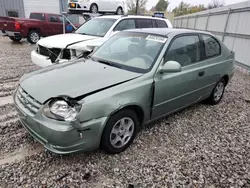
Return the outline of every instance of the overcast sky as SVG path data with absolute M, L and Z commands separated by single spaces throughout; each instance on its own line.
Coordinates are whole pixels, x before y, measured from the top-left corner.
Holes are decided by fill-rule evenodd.
M 195 5 L 198 4 L 204 4 L 206 6 L 213 0 L 169 0 L 170 4 L 168 9 L 171 10 L 177 6 L 178 6 L 178 4 L 182 1 L 186 2 L 187 3 Z M 225 4 L 225 5 L 232 4 L 245 1 L 247 0 L 224 0 Z M 159 1 L 157 0 L 148 0 L 147 9 L 149 9 L 153 6 Z

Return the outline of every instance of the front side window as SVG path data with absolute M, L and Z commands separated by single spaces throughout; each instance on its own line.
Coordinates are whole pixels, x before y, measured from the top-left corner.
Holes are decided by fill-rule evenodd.
M 119 22 L 114 30 L 115 31 L 121 31 L 129 29 L 135 29 L 135 20 L 133 19 L 127 19 L 123 20 Z
M 137 19 L 138 28 L 153 28 L 152 19 Z
M 165 61 L 176 61 L 181 64 L 182 67 L 187 66 L 200 61 L 201 59 L 201 51 L 199 37 L 197 36 L 182 36 L 175 39 L 174 40 L 171 45 L 165 57 Z
M 119 33 L 111 38 L 98 49 L 92 56 L 92 58 L 100 62 L 108 62 L 113 65 L 115 65 L 120 68 L 132 71 L 144 73 L 149 71 L 153 66 L 167 39 L 165 36 L 162 36 L 142 33 L 132 32 L 127 32 L 123 33 Z
M 95 36 L 104 37 L 105 35 L 115 22 L 116 20 L 117 19 L 100 18 L 93 18 L 85 23 L 76 30 L 75 33 L 79 34 L 90 35 Z
M 209 35 L 202 35 L 203 40 L 204 42 L 205 54 L 205 58 L 209 58 L 220 55 L 221 53 L 221 48 L 219 42 L 213 37 Z

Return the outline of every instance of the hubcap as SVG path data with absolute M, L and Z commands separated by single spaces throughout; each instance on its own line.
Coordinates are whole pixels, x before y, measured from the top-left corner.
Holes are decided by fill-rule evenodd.
M 224 88 L 224 84 L 225 83 L 222 82 L 218 83 L 218 84 L 215 89 L 214 96 L 215 101 L 216 101 L 220 100 L 223 94 Z
M 31 33 L 30 37 L 33 43 L 34 42 L 38 42 L 39 38 L 39 35 L 36 33 Z
M 122 9 L 120 7 L 117 12 L 118 15 L 122 15 Z
M 110 136 L 110 142 L 113 147 L 117 148 L 121 148 L 125 146 L 131 139 L 133 135 L 134 131 L 134 127 L 135 127 L 133 120 L 131 118 L 125 117 L 116 122 L 112 129 Z
M 93 14 L 94 13 L 98 13 L 98 9 L 96 5 L 93 5 L 91 10 Z

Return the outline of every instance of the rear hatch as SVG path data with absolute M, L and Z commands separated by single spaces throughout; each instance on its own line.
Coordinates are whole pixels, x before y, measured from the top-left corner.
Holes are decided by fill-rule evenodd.
M 14 30 L 15 26 L 14 19 L 7 17 L 0 17 L 0 31 L 1 29 L 3 33 L 7 30 Z

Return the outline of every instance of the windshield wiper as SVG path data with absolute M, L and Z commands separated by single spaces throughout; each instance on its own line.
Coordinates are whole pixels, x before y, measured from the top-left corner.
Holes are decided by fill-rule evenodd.
M 107 65 L 119 68 L 120 68 L 122 67 L 116 64 L 106 60 L 102 60 L 94 58 L 90 56 L 89 59 L 90 59 L 97 62 Z

